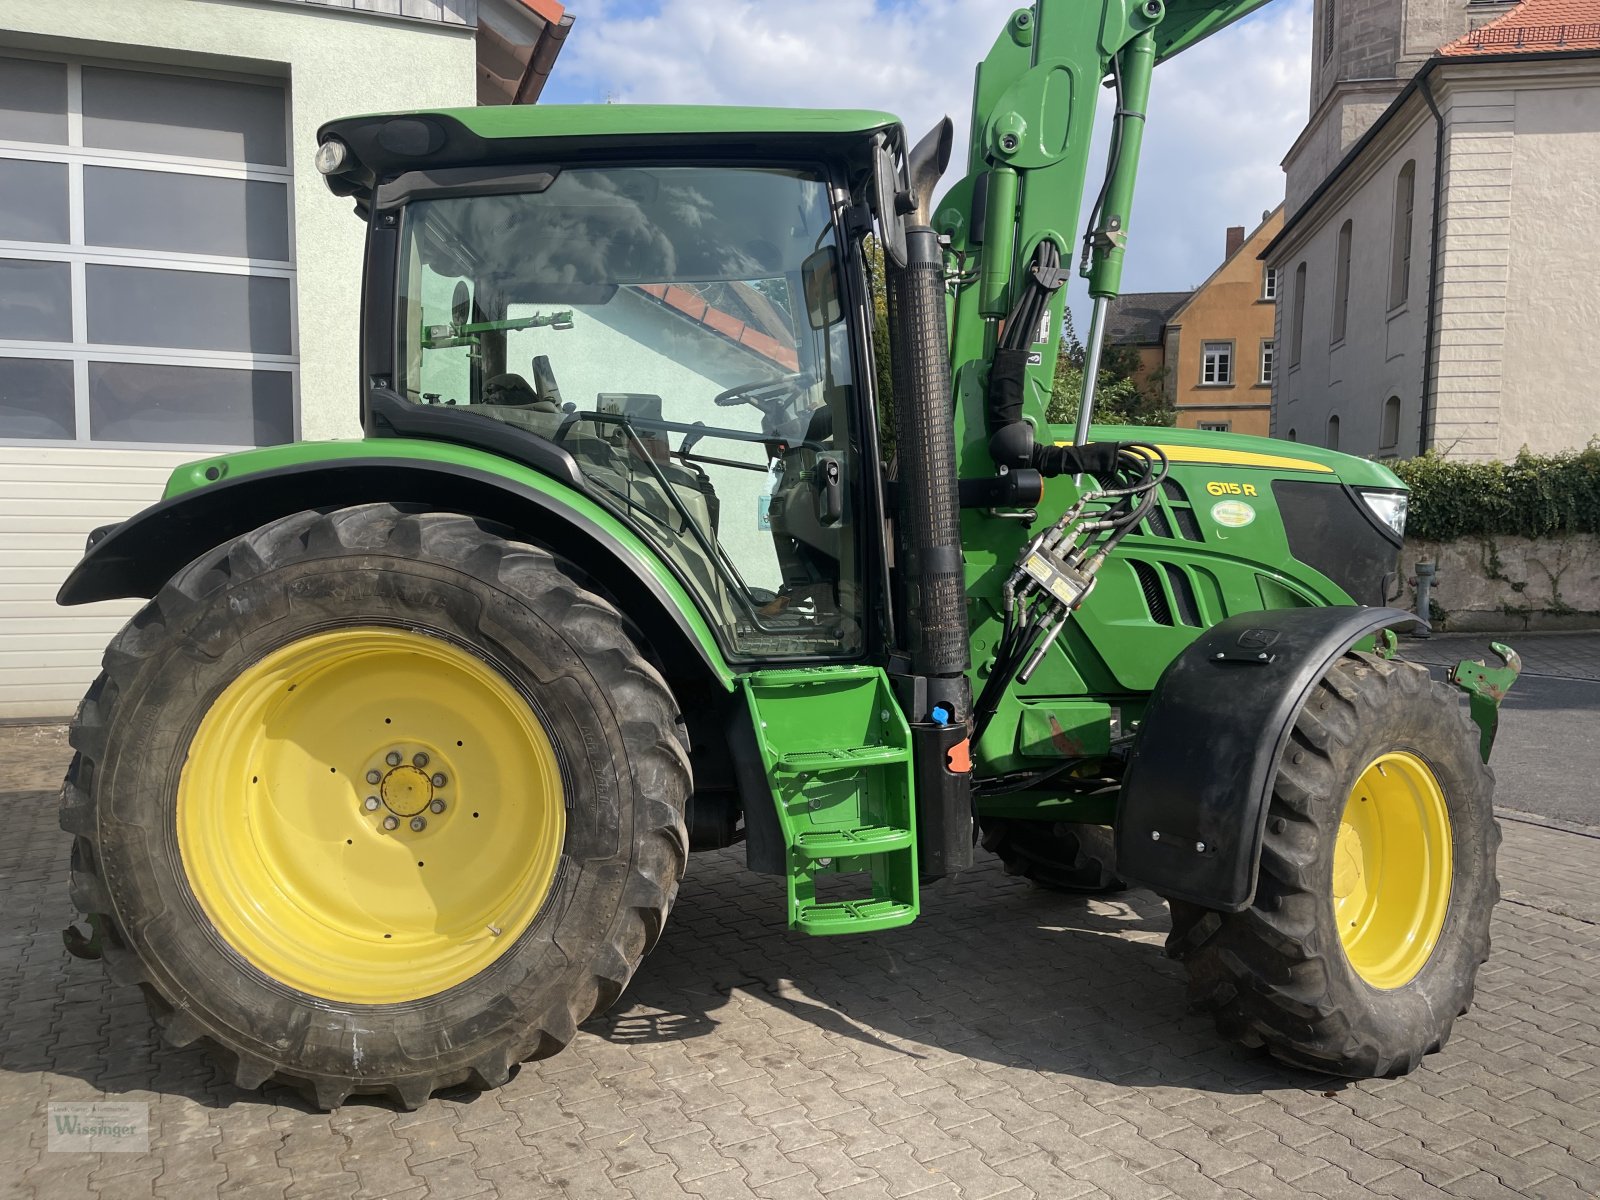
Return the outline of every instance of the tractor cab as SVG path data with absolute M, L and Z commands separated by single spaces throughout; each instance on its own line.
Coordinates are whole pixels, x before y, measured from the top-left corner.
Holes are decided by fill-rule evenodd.
M 708 110 L 537 109 L 518 112 L 524 136 L 496 143 L 489 165 L 474 125 L 500 116 L 493 110 L 355 119 L 329 127 L 321 163 L 334 190 L 352 193 L 371 224 L 365 305 L 369 434 L 415 431 L 402 405 L 446 416 L 429 433 L 470 441 L 504 425 L 570 458 L 587 492 L 650 543 L 695 594 L 731 657 L 761 660 L 856 657 L 867 640 L 863 579 L 874 557 L 861 541 L 863 458 L 876 458 L 860 250 L 865 182 L 878 147 L 900 142 L 899 126 L 882 113 L 774 112 L 762 137 L 744 127 L 734 139 L 710 131 L 687 152 L 680 136 L 649 137 L 638 130 Z

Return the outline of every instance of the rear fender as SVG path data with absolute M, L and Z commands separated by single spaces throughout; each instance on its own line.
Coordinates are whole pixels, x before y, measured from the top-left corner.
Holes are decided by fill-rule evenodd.
M 1319 680 L 1348 649 L 1377 630 L 1420 623 L 1416 615 L 1388 608 L 1318 607 L 1236 614 L 1209 629 L 1167 667 L 1152 693 L 1121 789 L 1116 831 L 1118 872 L 1163 894 L 1220 911 L 1241 911 L 1253 902 L 1269 799 L 1278 764 L 1295 720 Z
M 489 460 L 471 464 L 363 450 L 373 443 L 355 443 L 348 457 L 331 457 L 332 443 L 319 446 L 309 460 L 261 470 L 244 470 L 249 455 L 239 455 L 217 481 L 171 496 L 122 523 L 91 535 L 88 551 L 61 587 L 56 602 L 68 606 L 113 598 L 153 596 L 166 581 L 194 559 L 229 540 L 295 512 L 381 502 L 466 514 L 507 527 L 513 536 L 539 544 L 575 564 L 608 593 L 649 642 L 676 690 L 708 684 L 714 694 L 731 691 L 734 676 L 685 588 L 649 548 L 569 485 L 545 477 L 515 478 L 493 469 L 493 456 L 464 452 L 456 456 Z M 692 700 L 679 695 L 686 710 Z

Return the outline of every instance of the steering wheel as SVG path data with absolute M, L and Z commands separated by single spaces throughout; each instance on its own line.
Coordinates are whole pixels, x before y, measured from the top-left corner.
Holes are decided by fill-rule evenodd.
M 721 407 L 731 407 L 743 404 L 750 404 L 766 414 L 775 414 L 783 403 L 798 393 L 811 387 L 816 380 L 804 371 L 738 385 L 724 391 L 714 397 L 714 404 Z

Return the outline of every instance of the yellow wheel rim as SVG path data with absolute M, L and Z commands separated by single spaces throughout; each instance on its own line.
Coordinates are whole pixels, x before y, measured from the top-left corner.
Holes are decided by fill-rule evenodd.
M 175 821 L 184 871 L 198 903 L 224 940 L 251 965 L 283 985 L 333 1001 L 370 1004 L 398 1003 L 440 993 L 477 975 L 499 958 L 531 924 L 552 887 L 565 835 L 563 790 L 554 747 L 528 702 L 490 665 L 450 643 L 406 630 L 350 627 L 297 640 L 245 669 L 217 698 L 194 735 L 178 789 Z
M 1449 904 L 1453 863 L 1451 825 L 1443 793 L 1429 765 L 1413 754 L 1395 751 L 1378 757 L 1364 770 L 1345 803 L 1336 844 L 1332 883 L 1333 904 L 1345 955 L 1360 977 L 1373 988 L 1394 989 L 1409 983 L 1424 966 L 1437 944 Z

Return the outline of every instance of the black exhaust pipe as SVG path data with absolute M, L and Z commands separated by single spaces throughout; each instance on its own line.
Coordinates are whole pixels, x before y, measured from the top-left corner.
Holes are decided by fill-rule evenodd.
M 924 877 L 940 877 L 971 865 L 973 850 L 973 819 L 968 746 L 971 700 L 967 677 L 969 646 L 945 300 L 943 257 L 935 231 L 927 224 L 933 189 L 948 162 L 952 129 L 947 118 L 914 148 L 908 160 L 910 224 L 905 229 L 906 261 L 902 267 L 890 257 L 886 264 L 898 461 L 898 563 L 906 605 L 905 638 L 910 670 L 895 681 L 912 729 L 918 803 L 920 866 Z

